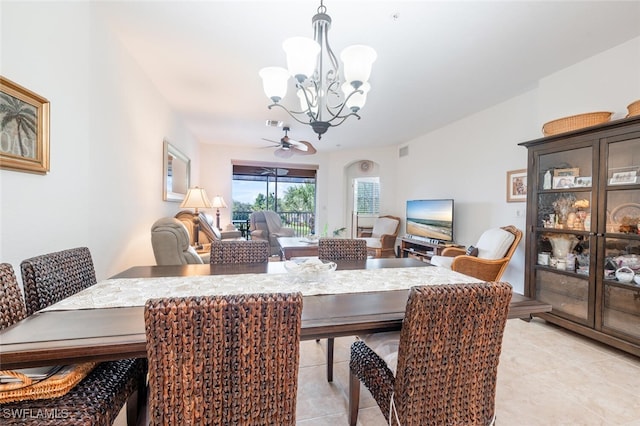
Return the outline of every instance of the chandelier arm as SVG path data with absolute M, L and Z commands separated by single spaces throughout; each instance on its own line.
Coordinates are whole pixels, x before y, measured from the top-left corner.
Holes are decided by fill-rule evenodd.
M 275 103 L 268 106 L 269 110 L 273 107 L 278 107 L 282 109 L 288 114 L 295 120 L 300 123 L 305 125 L 309 125 L 313 123 L 307 121 L 303 121 L 298 118 L 293 114 L 305 114 L 305 112 L 304 111 L 298 112 L 293 112 L 289 111 L 286 107 L 278 103 Z
M 271 107 L 276 106 L 286 110 L 289 114 L 301 114 L 307 116 L 309 116 L 309 113 L 306 111 L 291 111 L 280 103 L 274 103 L 270 105 L 268 105 L 268 109 L 271 109 Z
M 352 112 L 344 116 L 336 116 L 326 122 L 329 123 L 329 127 L 336 127 L 340 125 L 350 117 L 353 116 L 359 120 L 362 118 L 356 113 Z M 335 119 L 340 119 L 340 121 L 336 123 L 332 123 Z
M 357 89 L 350 93 L 340 105 L 336 105 L 333 109 L 340 108 L 337 112 L 331 110 L 327 104 L 326 106 L 326 110 L 332 117 L 328 122 L 332 121 L 336 118 L 348 117 L 352 115 L 357 116 L 360 120 L 360 116 L 355 112 L 351 112 L 344 116 L 341 115 L 342 111 L 346 108 L 347 102 L 351 97 L 357 93 L 363 94 L 363 90 Z
M 328 27 L 324 35 L 324 43 L 326 47 L 326 53 L 330 60 L 332 66 L 332 70 L 334 74 L 333 80 L 336 81 L 339 75 L 339 63 L 336 56 L 333 51 L 329 43 L 328 34 Z M 328 73 L 327 75 L 329 75 L 329 71 Z
M 300 84 L 295 85 L 303 92 L 307 108 L 305 111 L 301 111 L 300 113 L 304 113 L 312 119 L 312 121 L 319 121 L 319 112 L 315 113 L 314 115 L 313 111 L 314 105 L 318 111 L 319 111 L 318 104 L 319 103 L 315 102 L 314 103 L 312 98 L 310 99 L 306 88 Z M 312 81 L 314 88 L 316 94 L 320 92 L 316 81 Z M 317 101 L 318 97 L 316 95 L 316 101 Z
M 328 85 L 327 90 L 326 88 L 327 92 L 338 96 L 339 98 L 340 94 L 339 88 L 340 86 L 340 82 L 339 80 L 334 78 L 332 82 Z

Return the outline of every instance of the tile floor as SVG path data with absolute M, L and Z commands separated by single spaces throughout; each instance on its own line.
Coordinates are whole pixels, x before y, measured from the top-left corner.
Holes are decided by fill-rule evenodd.
M 499 368 L 496 403 L 497 425 L 537 426 L 562 425 L 611 425 L 640 426 L 640 359 L 610 348 L 537 319 L 530 322 L 508 320 Z M 301 344 L 297 422 L 299 426 L 347 425 L 348 354 L 352 338 L 336 338 L 334 380 L 332 384 L 326 383 L 325 356 L 325 342 L 306 341 Z M 361 393 L 359 426 L 382 426 L 386 424 L 384 418 L 369 394 L 365 390 Z M 116 422 L 118 426 L 127 424 L 122 412 Z

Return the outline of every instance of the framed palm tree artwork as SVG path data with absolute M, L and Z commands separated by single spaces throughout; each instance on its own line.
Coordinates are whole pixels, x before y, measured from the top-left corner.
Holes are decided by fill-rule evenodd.
M 27 89 L 5 78 L 0 76 L 0 168 L 4 169 L 34 173 L 45 174 L 49 171 L 49 103 L 46 99 Z

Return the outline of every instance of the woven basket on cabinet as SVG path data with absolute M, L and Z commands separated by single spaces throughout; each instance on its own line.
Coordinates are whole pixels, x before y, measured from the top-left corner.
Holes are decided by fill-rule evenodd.
M 640 115 L 640 100 L 638 100 L 628 105 L 627 110 L 628 108 L 628 113 L 626 117 L 630 117 Z
M 571 131 L 595 125 L 609 121 L 612 114 L 611 112 L 591 112 L 593 113 L 588 113 L 571 116 L 558 119 L 545 123 L 542 128 L 544 136 L 548 136 Z

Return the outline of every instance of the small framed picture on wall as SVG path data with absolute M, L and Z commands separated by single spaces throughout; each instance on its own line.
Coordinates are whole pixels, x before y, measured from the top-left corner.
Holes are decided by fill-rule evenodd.
M 521 169 L 519 170 L 507 171 L 507 202 L 525 202 L 527 197 L 527 169 Z
M 0 76 L 0 168 L 16 171 L 43 174 L 49 173 L 49 100 L 12 81 Z

